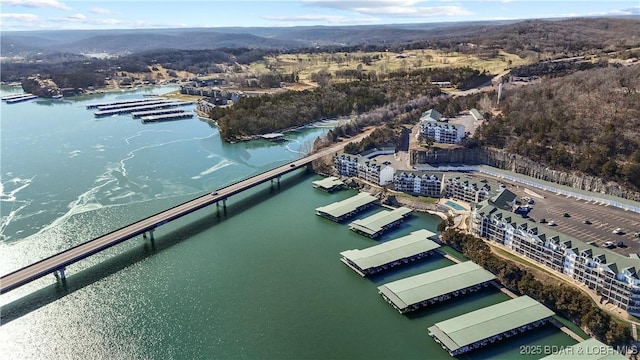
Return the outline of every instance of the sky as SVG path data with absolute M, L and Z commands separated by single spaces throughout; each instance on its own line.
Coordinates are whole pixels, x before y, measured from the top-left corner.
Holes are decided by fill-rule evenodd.
M 276 27 L 322 25 L 329 26 L 445 22 L 590 16 L 633 15 L 640 17 L 640 0 L 600 0 L 596 1 L 560 0 L 433 0 L 428 1 L 406 0 L 285 0 L 278 1 L 264 0 L 260 1 L 234 0 L 110 0 L 104 1 L 82 0 L 0 0 L 0 30 L 9 31 L 91 29 L 129 29 L 197 27 Z

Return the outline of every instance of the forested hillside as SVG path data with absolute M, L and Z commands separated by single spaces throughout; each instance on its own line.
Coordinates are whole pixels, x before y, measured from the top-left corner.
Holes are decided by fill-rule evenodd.
M 484 144 L 506 149 L 550 166 L 570 170 L 575 170 L 627 184 L 640 190 L 640 66 L 627 66 L 580 71 L 565 77 L 554 79 L 504 92 L 500 104 L 501 114 L 479 128 L 478 135 Z

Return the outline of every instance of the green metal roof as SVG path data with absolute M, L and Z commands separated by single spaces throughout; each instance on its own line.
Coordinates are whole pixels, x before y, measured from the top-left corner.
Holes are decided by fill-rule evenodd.
M 378 233 L 386 226 L 401 219 L 412 211 L 411 209 L 404 207 L 400 207 L 390 211 L 384 210 L 379 212 L 366 218 L 353 221 L 349 225 L 350 228 L 371 235 Z
M 619 353 L 612 347 L 605 344 L 593 338 L 589 339 L 569 347 L 560 349 L 558 353 L 547 356 L 540 360 L 568 360 L 573 359 L 596 360 L 624 360 L 628 358 Z
M 319 187 L 326 189 L 330 189 L 336 186 L 340 186 L 344 185 L 344 181 L 343 183 L 339 178 L 331 176 L 324 179 L 319 180 L 315 181 L 312 182 L 313 185 Z
M 366 269 L 384 265 L 400 259 L 410 257 L 417 254 L 439 248 L 440 245 L 428 239 L 437 235 L 433 232 L 423 229 L 413 232 L 409 235 L 385 242 L 381 244 L 360 250 L 348 250 L 340 253 L 340 255 L 346 258 L 355 264 L 361 269 Z
M 383 294 L 399 309 L 403 309 L 413 304 L 459 290 L 486 282 L 495 279 L 494 275 L 480 266 L 470 261 L 468 261 L 402 279 L 382 285 L 377 289 Z
M 317 208 L 316 211 L 327 214 L 333 217 L 338 218 L 345 215 L 352 211 L 356 210 L 358 207 L 363 206 L 378 200 L 377 198 L 369 193 L 365 192 L 361 192 L 356 195 L 347 199 L 337 202 L 321 207 Z
M 476 342 L 554 315 L 555 313 L 530 297 L 526 295 L 471 312 L 437 323 L 428 330 L 451 351 Z

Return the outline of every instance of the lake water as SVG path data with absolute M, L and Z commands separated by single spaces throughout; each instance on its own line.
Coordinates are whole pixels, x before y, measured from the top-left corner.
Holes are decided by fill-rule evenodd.
M 451 358 L 427 334 L 427 328 L 436 322 L 509 299 L 493 288 L 407 316 L 401 315 L 379 297 L 376 287 L 386 282 L 453 264 L 438 254 L 416 265 L 364 280 L 339 261 L 339 251 L 371 246 L 422 228 L 435 231 L 439 218 L 419 213 L 376 242 L 348 230 L 348 225 L 334 223 L 315 215 L 314 209 L 356 194 L 351 189 L 329 195 L 312 188 L 311 182 L 319 177 L 302 170 L 282 178 L 280 184 L 264 184 L 228 200 L 226 210 L 213 206 L 163 226 L 155 232 L 155 242 L 136 238 L 67 268 L 67 282 L 59 284 L 52 275 L 1 296 L 0 343 L 4 359 L 424 359 Z M 295 159 L 310 149 L 313 140 L 329 128 L 311 128 L 288 134 L 284 144 L 259 141 L 235 144 L 222 143 L 216 129 L 197 119 L 143 125 L 126 115 L 95 119 L 86 104 L 169 92 L 175 88 L 158 87 L 60 100 L 38 100 L 1 106 L 0 274 L 4 274 L 179 203 Z M 504 343 L 469 354 L 463 358 L 474 359 L 519 357 L 519 345 L 566 346 L 576 342 L 549 325 Z M 2 96 L 19 90 L 2 86 Z

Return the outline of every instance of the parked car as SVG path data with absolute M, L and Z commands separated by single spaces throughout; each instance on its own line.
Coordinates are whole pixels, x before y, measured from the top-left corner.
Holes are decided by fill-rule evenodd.
M 622 234 L 622 230 L 621 228 L 617 228 L 613 230 L 612 233 L 617 234 Z
M 634 235 L 634 237 L 640 237 L 640 232 L 635 232 Z
M 622 241 L 618 241 L 616 244 L 617 247 L 626 248 L 626 246 L 624 242 Z
M 547 222 L 545 218 L 541 218 L 540 221 L 540 223 L 546 223 Z
M 550 221 L 547 223 L 551 226 L 556 226 L 556 222 L 554 221 Z
M 570 217 L 570 214 L 569 213 L 565 213 L 564 212 L 563 217 Z
M 588 225 L 592 224 L 590 220 L 586 219 L 588 220 L 584 220 L 583 223 L 583 224 L 587 224 Z
M 614 243 L 611 241 L 606 241 L 603 245 L 603 246 L 608 248 L 612 248 L 614 247 Z

